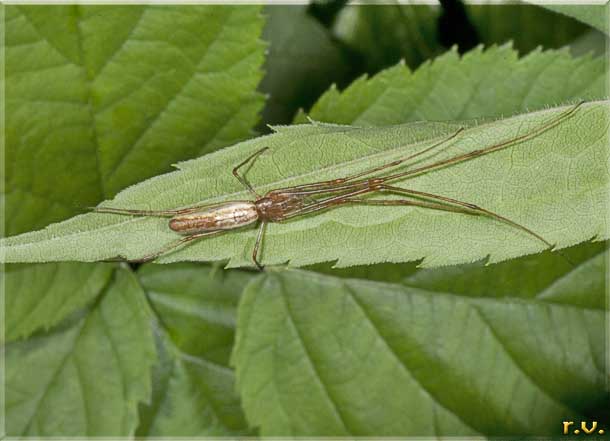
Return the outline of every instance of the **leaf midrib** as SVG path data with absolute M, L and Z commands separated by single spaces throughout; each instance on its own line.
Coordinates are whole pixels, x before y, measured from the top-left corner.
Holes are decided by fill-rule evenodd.
M 341 410 L 341 406 L 338 405 L 336 400 L 331 393 L 331 391 L 326 381 L 325 382 L 313 359 L 310 351 L 305 342 L 302 334 L 294 319 L 290 303 L 285 294 L 286 291 L 283 285 L 281 277 L 276 280 L 280 284 L 281 296 L 288 319 L 288 322 L 293 330 L 305 355 L 308 364 L 321 389 L 328 400 L 330 402 L 333 413 L 340 423 L 347 434 L 351 436 L 353 434 L 349 429 L 346 423 L 346 419 Z
M 84 36 L 81 28 L 82 8 L 80 5 L 74 5 L 75 17 L 77 36 L 77 44 L 80 62 L 81 62 L 81 71 L 84 78 L 86 100 L 85 104 L 91 125 L 91 135 L 95 156 L 95 167 L 97 171 L 99 185 L 102 198 L 106 199 L 107 193 L 101 167 L 100 152 L 100 148 L 98 130 L 95 113 L 92 102 L 92 83 L 95 78 L 91 76 L 89 69 L 87 68 L 86 55 L 83 45 Z
M 444 405 L 414 373 L 412 369 L 407 365 L 383 335 L 378 326 L 373 319 L 368 313 L 364 305 L 363 306 L 348 283 L 343 283 L 342 286 L 348 293 L 353 302 L 358 308 L 363 315 L 374 330 L 376 336 L 382 343 L 394 360 L 402 369 L 419 387 L 429 398 L 435 405 L 439 406 L 447 412 L 453 415 L 463 424 L 475 432 L 481 433 L 479 430 L 474 428 L 471 424 L 467 422 L 453 409 L 451 409 Z M 434 436 L 438 436 L 437 432 Z M 436 430 L 436 423 L 435 425 L 435 432 Z
M 569 405 L 563 402 L 541 386 L 518 362 L 503 340 L 499 336 L 479 308 L 476 302 L 470 297 L 433 291 L 429 292 L 424 289 L 412 288 L 384 282 L 371 281 L 360 279 L 344 279 L 341 287 L 348 292 L 352 300 L 374 329 L 377 336 L 384 344 L 396 360 L 406 371 L 409 375 L 430 398 L 433 402 L 452 414 L 473 431 L 480 432 L 462 419 L 459 413 L 445 407 L 411 371 L 385 339 L 374 320 L 368 314 L 365 306 L 361 304 L 350 285 L 350 282 L 360 284 L 384 292 L 400 292 L 405 295 L 404 290 L 411 290 L 416 291 L 407 293 L 409 295 L 429 296 L 430 295 L 449 296 L 463 300 L 487 328 L 493 337 L 519 371 L 530 381 L 532 385 L 551 401 L 560 407 L 570 409 Z M 329 280 L 329 276 L 307 272 L 306 278 L 316 277 L 316 283 L 325 284 L 330 287 L 336 288 L 335 280 Z M 534 300 L 517 302 L 523 304 L 538 304 L 550 307 L 571 307 L 575 305 L 559 304 Z M 483 303 L 509 303 L 486 298 Z M 303 277 L 304 270 L 288 270 L 297 272 L 299 277 Z M 387 288 L 385 291 L 382 287 Z

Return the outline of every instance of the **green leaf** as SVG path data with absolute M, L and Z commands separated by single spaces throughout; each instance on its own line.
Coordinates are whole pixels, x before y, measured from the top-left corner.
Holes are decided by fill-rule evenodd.
M 269 42 L 269 50 L 265 62 L 265 76 L 260 85 L 260 90 L 269 95 L 263 113 L 263 122 L 269 124 L 288 123 L 300 107 L 309 108 L 322 92 L 334 82 L 344 82 L 349 72 L 347 53 L 332 39 L 331 33 L 307 14 L 307 5 L 277 5 L 269 4 L 264 9 L 267 19 L 262 37 Z
M 604 251 L 609 245 L 605 242 L 581 244 L 567 249 L 560 254 L 548 251 L 541 253 L 491 265 L 482 262 L 429 269 L 417 267 L 417 262 L 396 264 L 390 263 L 342 268 L 332 268 L 328 262 L 306 268 L 337 277 L 354 278 L 390 282 L 441 293 L 446 292 L 461 296 L 498 298 L 505 297 L 532 299 L 538 296 L 555 283 L 574 270 L 574 265 L 603 265 L 602 261 L 593 262 L 593 258 Z M 583 279 L 571 278 L 576 284 L 572 289 L 572 283 L 566 283 L 565 298 L 572 305 L 601 309 L 605 307 L 603 298 L 590 299 L 585 297 L 578 297 L 579 290 L 585 290 L 592 283 L 598 283 L 597 279 Z M 553 301 L 562 302 L 564 297 L 556 295 L 560 290 L 554 289 Z M 596 271 L 605 272 L 604 267 L 597 267 Z
M 73 210 L 74 201 L 91 204 L 145 178 L 167 171 L 172 163 L 206 153 L 249 136 L 263 102 L 263 96 L 254 91 L 260 79 L 264 45 L 258 39 L 263 23 L 259 6 L 72 6 L 11 6 L 7 7 L 6 54 L 7 80 L 6 112 L 10 117 L 7 129 L 7 181 L 12 189 L 7 198 L 7 211 L 16 217 L 37 204 L 43 204 L 61 215 Z M 57 171 L 67 169 L 82 185 L 74 185 Z
M 542 7 L 529 4 L 520 4 L 513 1 L 499 0 L 467 2 L 466 11 L 471 21 L 475 26 L 481 42 L 486 45 L 501 44 L 511 41 L 521 54 L 526 54 L 540 47 L 551 49 L 561 48 L 571 44 L 573 40 L 587 32 L 588 27 L 572 18 L 552 12 Z
M 200 154 L 247 137 L 262 105 L 262 96 L 254 91 L 261 77 L 263 46 L 258 39 L 262 25 L 259 7 L 230 7 L 70 6 L 6 6 L 4 19 L 6 40 L 6 180 L 3 193 L 6 210 L 5 229 L 9 235 L 43 227 L 81 212 L 83 206 L 94 205 L 123 187 L 168 169 L 173 162 Z M 105 283 L 96 266 L 71 264 L 9 268 L 5 274 L 8 330 L 7 337 L 26 336 L 38 326 L 50 326 L 91 300 Z M 45 284 L 52 275 L 56 277 L 49 288 Z M 79 289 L 76 284 L 87 280 L 91 282 Z
M 44 226 L 79 212 L 82 205 L 93 205 L 131 183 L 170 169 L 171 164 L 249 137 L 264 99 L 255 90 L 262 75 L 263 45 L 259 38 L 263 22 L 259 7 L 58 6 L 8 6 L 6 10 L 7 131 L 7 180 L 4 194 L 7 211 L 7 232 L 13 234 Z M 29 334 L 40 326 L 50 327 L 100 293 L 109 267 L 79 264 L 9 267 L 6 277 L 7 326 L 16 326 L 7 332 L 7 339 Z M 70 415 L 59 415 L 56 426 L 51 420 L 57 416 L 42 415 L 45 426 L 33 427 L 32 433 L 54 435 L 65 433 L 98 435 L 133 434 L 137 423 L 136 400 L 130 400 L 114 382 L 121 380 L 120 371 L 107 369 L 106 389 L 90 389 L 101 405 L 107 395 L 112 395 L 97 415 L 88 415 L 90 428 L 84 428 L 82 419 L 70 427 Z M 70 388 L 79 378 L 74 368 L 60 372 L 67 390 L 54 386 L 51 400 L 82 408 L 82 400 Z M 139 369 L 134 389 L 150 385 L 149 360 L 134 358 L 132 369 Z M 142 339 L 151 332 L 141 329 L 135 337 Z M 40 347 L 40 358 L 51 349 Z M 16 390 L 26 390 L 11 378 Z M 48 338 L 50 348 L 59 337 Z M 82 317 L 87 323 L 96 317 Z
M 402 59 L 410 66 L 414 67 L 437 55 L 442 49 L 437 39 L 437 22 L 440 8 L 427 5 L 394 4 L 372 5 L 348 5 L 341 9 L 333 26 L 333 32 L 338 39 L 360 54 L 364 62 L 364 69 L 368 72 L 375 72 Z
M 149 437 L 245 435 L 249 433 L 235 389 L 233 370 L 228 367 L 229 356 L 232 349 L 235 329 L 237 303 L 244 286 L 253 275 L 240 271 L 229 271 L 193 264 L 179 264 L 162 267 L 147 264 L 137 274 L 162 327 L 160 331 L 161 363 L 157 366 L 151 405 L 141 410 L 142 422 L 136 435 Z
M 603 296 L 591 297 L 580 294 L 586 291 L 601 292 L 602 288 L 599 284 L 603 282 L 603 277 L 586 278 L 588 274 L 605 274 L 605 260 L 598 257 L 608 246 L 606 242 L 581 244 L 566 250 L 561 254 L 546 252 L 492 265 L 485 265 L 481 262 L 473 264 L 434 269 L 422 269 L 411 274 L 406 274 L 401 281 L 402 285 L 438 292 L 450 292 L 456 295 L 489 298 L 521 298 L 525 300 L 542 299 L 549 302 L 564 303 L 584 308 L 605 309 Z M 580 272 L 573 271 L 575 266 L 584 270 Z
M 6 319 L 4 326 L 5 330 L 5 338 L 7 342 L 20 338 L 28 336 L 40 328 L 47 329 L 58 323 L 71 313 L 89 303 L 103 291 L 111 278 L 113 266 L 103 264 L 97 265 L 73 263 L 64 264 L 16 265 L 9 265 L 3 273 L 5 285 L 0 297 L 6 296 L 0 303 L 5 305 Z
M 560 13 L 570 17 L 572 17 L 581 22 L 589 25 L 603 32 L 607 35 L 610 35 L 609 16 L 610 18 L 610 2 L 606 2 L 606 4 L 592 5 L 594 4 L 574 5 L 545 4 L 541 6 L 552 11 Z M 531 3 L 535 3 L 534 1 L 526 0 Z
M 579 419 L 593 407 L 606 408 L 604 353 L 604 309 L 592 305 L 603 305 L 606 253 L 601 253 L 582 263 L 531 297 L 519 295 L 496 298 L 466 297 L 456 293 L 359 280 L 345 280 L 297 270 L 269 271 L 246 288 L 239 310 L 237 342 L 232 359 L 248 420 L 266 436 L 460 436 L 545 435 L 558 432 L 558 421 Z M 491 276 L 485 282 L 491 294 L 498 284 Z M 569 292 L 578 304 L 563 296 Z
M 605 239 L 607 232 L 607 195 L 608 188 L 607 129 L 610 109 L 607 101 L 586 103 L 568 119 L 535 137 L 499 152 L 412 178 L 400 185 L 475 203 L 525 225 L 561 248 L 594 238 Z M 249 198 L 229 172 L 232 167 L 263 146 L 270 146 L 270 152 L 260 157 L 248 176 L 260 192 L 301 183 L 334 178 L 367 169 L 423 149 L 455 132 L 457 125 L 438 123 L 415 123 L 376 129 L 320 124 L 279 127 L 276 134 L 245 142 L 207 157 L 181 164 L 181 170 L 146 181 L 123 192 L 107 206 L 128 208 L 158 209 Z M 293 265 L 304 265 L 336 259 L 339 266 L 424 259 L 423 266 L 438 266 L 476 261 L 490 255 L 490 263 L 542 251 L 545 245 L 518 229 L 484 217 L 420 208 L 359 206 L 338 208 L 280 224 L 270 224 L 262 251 L 262 261 L 267 264 L 289 262 Z M 166 219 L 100 214 L 86 214 L 42 230 L 2 240 L 5 261 L 82 260 L 99 260 L 121 255 L 132 259 L 144 256 L 174 242 L 178 236 L 169 230 Z M 569 110 L 572 106 L 526 114 L 469 128 L 449 145 L 432 153 L 434 161 L 495 144 L 538 129 Z M 201 240 L 164 257 L 160 261 L 231 259 L 229 266 L 251 265 L 250 256 L 256 233 L 255 229 L 247 229 Z
M 604 58 L 572 58 L 567 51 L 536 51 L 523 58 L 509 45 L 484 50 L 478 48 L 461 57 L 454 51 L 448 52 L 413 72 L 401 64 L 383 71 L 370 79 L 363 76 L 342 92 L 331 87 L 313 107 L 309 115 L 314 120 L 363 126 L 374 126 L 396 124 L 418 120 L 459 120 L 463 119 L 499 117 L 533 109 L 541 109 L 550 105 L 576 99 L 601 99 L 607 97 L 606 86 L 607 65 Z M 306 122 L 305 116 L 301 114 L 296 118 L 296 122 Z
M 70 320 L 46 334 L 39 334 L 25 341 L 12 343 L 6 346 L 6 410 L 7 432 L 9 436 L 132 436 L 138 423 L 137 404 L 150 398 L 150 368 L 155 358 L 155 349 L 150 324 L 150 313 L 142 291 L 130 270 L 118 269 L 100 300 L 84 314 L 73 315 Z
M 579 56 L 589 54 L 596 56 L 608 56 L 608 44 L 610 41 L 609 37 L 598 31 L 591 29 L 580 37 L 572 42 L 570 45 L 570 52 L 575 56 Z

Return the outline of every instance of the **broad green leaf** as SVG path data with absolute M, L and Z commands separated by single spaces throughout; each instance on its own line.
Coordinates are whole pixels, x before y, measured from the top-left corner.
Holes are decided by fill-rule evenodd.
M 313 265 L 307 269 L 338 277 L 353 278 L 395 283 L 416 288 L 422 288 L 429 291 L 448 292 L 461 296 L 484 297 L 524 297 L 528 299 L 536 296 L 554 282 L 573 270 L 573 265 L 581 265 L 607 248 L 607 242 L 584 243 L 564 250 L 560 254 L 547 251 L 541 253 L 491 265 L 487 265 L 483 262 L 429 269 L 419 268 L 417 262 L 354 266 L 347 268 L 333 268 L 330 263 Z M 603 304 L 594 304 L 595 308 L 604 308 Z
M 562 297 L 556 294 L 561 291 L 550 287 L 563 285 L 562 278 L 566 277 L 574 270 L 574 265 L 584 267 L 590 265 L 596 266 L 595 270 L 601 273 L 607 272 L 603 261 L 593 259 L 607 248 L 607 242 L 585 243 L 565 250 L 560 254 L 547 251 L 541 253 L 491 265 L 487 265 L 483 262 L 429 269 L 418 268 L 417 262 L 396 264 L 390 263 L 342 268 L 332 268 L 330 263 L 316 265 L 306 268 L 334 276 L 339 277 L 391 282 L 441 293 L 446 292 L 461 296 L 498 298 L 507 297 L 530 299 L 541 297 L 546 289 L 554 293 L 553 301 L 562 302 Z M 566 297 L 570 304 L 601 309 L 605 307 L 603 297 L 594 299 L 597 303 L 586 297 L 580 298 L 576 295 Z M 573 278 L 577 288 L 566 291 L 575 294 L 584 289 L 591 283 L 599 283 L 594 279 L 581 279 Z
M 600 243 L 586 243 L 567 249 L 560 255 L 548 252 L 487 266 L 481 262 L 473 264 L 434 269 L 422 269 L 411 274 L 406 274 L 400 282 L 404 285 L 436 292 L 450 292 L 456 295 L 489 298 L 521 298 L 525 300 L 541 299 L 546 301 L 564 303 L 585 308 L 604 309 L 605 303 L 602 296 L 592 298 L 580 294 L 585 291 L 601 292 L 606 272 L 606 261 L 598 256 L 609 246 L 605 241 Z M 574 267 L 581 268 L 582 272 L 575 272 Z M 591 274 L 599 274 L 600 276 L 586 278 Z M 564 299 L 561 297 L 569 292 L 570 296 Z
M 4 325 L 6 342 L 29 336 L 33 332 L 42 327 L 47 329 L 55 325 L 71 313 L 87 304 L 101 293 L 109 282 L 112 275 L 112 266 L 107 264 L 96 265 L 73 263 L 63 264 L 9 265 L 4 273 L 4 289 L 0 295 L 0 304 L 5 304 L 6 318 Z
M 269 95 L 263 112 L 263 123 L 276 124 L 289 122 L 300 107 L 309 108 L 324 90 L 335 82 L 343 83 L 347 78 L 350 69 L 347 54 L 333 39 L 329 31 L 318 23 L 314 18 L 308 15 L 306 5 L 288 5 L 270 4 L 265 7 L 266 22 L 262 37 L 268 42 L 269 50 L 265 60 L 265 76 L 260 85 L 260 90 Z
M 604 310 L 590 306 L 602 304 L 605 294 L 604 272 L 606 255 L 602 252 L 574 269 L 534 297 L 476 298 L 393 284 L 335 278 L 304 271 L 269 271 L 246 288 L 239 310 L 237 342 L 232 359 L 248 420 L 266 436 L 457 436 L 548 435 L 559 432 L 561 420 L 579 420 L 594 407 L 604 408 L 608 403 L 604 362 Z M 557 297 L 568 293 L 579 302 L 556 302 Z M 490 290 L 494 290 L 494 279 L 488 279 Z
M 483 0 L 475 2 L 467 2 L 467 12 L 478 33 L 480 41 L 485 45 L 502 44 L 511 41 L 521 54 L 526 54 L 540 47 L 551 49 L 561 48 L 569 44 L 588 30 L 587 26 L 569 17 L 548 10 L 542 7 L 509 0 Z
M 593 30 L 589 30 L 570 44 L 570 52 L 575 56 L 579 56 L 589 54 L 593 54 L 594 56 L 598 56 L 602 55 L 607 57 L 608 53 L 608 45 L 610 41 L 610 37 L 600 32 Z
M 7 182 L 11 191 L 7 197 L 7 211 L 17 218 L 42 203 L 60 217 L 73 211 L 74 201 L 91 204 L 145 178 L 167 171 L 172 163 L 206 153 L 249 136 L 263 102 L 262 96 L 254 91 L 261 77 L 260 67 L 264 46 L 258 38 L 263 24 L 259 6 L 89 6 L 71 5 L 67 6 L 9 6 L 7 11 L 6 50 L 7 85 L 6 110 L 10 117 L 7 129 Z M 75 186 L 61 174 L 66 169 L 82 185 Z
M 450 51 L 413 72 L 401 64 L 383 71 L 370 79 L 363 76 L 342 92 L 331 87 L 313 107 L 309 116 L 319 121 L 366 126 L 374 126 L 395 124 L 418 120 L 459 120 L 463 119 L 499 117 L 534 109 L 541 109 L 553 104 L 576 99 L 602 99 L 607 97 L 607 64 L 604 58 L 572 58 L 567 51 L 535 51 L 521 59 L 510 45 L 485 49 L 478 48 L 460 57 L 456 51 Z M 297 123 L 307 121 L 302 113 L 296 119 Z
M 400 283 L 409 275 L 414 273 L 420 270 L 418 261 L 403 263 L 380 263 L 372 265 L 359 265 L 337 268 L 333 262 L 325 262 L 308 266 L 304 268 L 310 271 L 314 271 L 337 277 L 352 278 L 358 278 L 367 280 L 394 283 Z
M 585 4 L 579 5 L 541 4 L 544 8 L 572 17 L 581 22 L 589 25 L 610 36 L 609 16 L 610 18 L 610 3 L 606 2 L 605 4 Z M 526 0 L 531 3 L 535 3 L 535 1 Z
M 568 119 L 530 139 L 493 154 L 424 174 L 400 183 L 404 187 L 438 194 L 477 204 L 527 226 L 561 249 L 594 238 L 601 240 L 607 237 L 607 204 L 608 178 L 607 133 L 610 108 L 607 101 L 586 103 Z M 270 152 L 262 156 L 248 175 L 260 192 L 301 183 L 334 178 L 367 169 L 423 149 L 455 132 L 457 124 L 433 123 L 416 123 L 382 128 L 362 128 L 322 124 L 278 127 L 276 134 L 248 141 L 206 157 L 181 164 L 178 171 L 146 181 L 123 192 L 107 205 L 126 208 L 157 209 L 249 198 L 230 174 L 230 168 L 263 146 L 270 146 Z M 266 264 L 290 262 L 294 266 L 334 260 L 340 266 L 424 259 L 424 266 L 438 266 L 476 261 L 487 257 L 493 262 L 542 251 L 545 245 L 517 229 L 485 217 L 419 208 L 358 206 L 339 208 L 280 224 L 269 224 L 261 260 Z M 166 219 L 88 213 L 42 230 L 2 240 L 5 261 L 100 260 L 120 255 L 133 259 L 149 254 L 175 241 L 178 236 L 169 230 Z M 518 116 L 471 127 L 445 147 L 436 149 L 422 164 L 509 140 L 545 126 L 574 107 L 568 106 Z M 245 229 L 202 240 L 166 256 L 160 261 L 230 259 L 230 266 L 249 265 L 256 229 Z
M 132 436 L 138 423 L 137 404 L 150 398 L 150 368 L 155 358 L 155 349 L 150 324 L 151 316 L 142 291 L 133 275 L 126 269 L 118 269 L 100 300 L 84 313 L 73 315 L 71 319 L 47 333 L 39 334 L 25 341 L 12 343 L 6 346 L 6 410 L 7 434 L 11 436 Z
M 338 15 L 333 26 L 333 32 L 337 38 L 359 54 L 363 60 L 364 68 L 367 72 L 376 72 L 403 59 L 407 65 L 414 67 L 435 56 L 443 49 L 437 39 L 437 22 L 440 11 L 439 7 L 428 5 L 414 5 L 404 2 L 406 4 L 362 5 L 349 5 L 343 8 Z
M 6 181 L 3 190 L 6 216 L 3 221 L 7 235 L 43 227 L 81 212 L 83 206 L 94 205 L 123 187 L 166 170 L 176 161 L 198 155 L 247 137 L 262 105 L 262 96 L 254 91 L 260 79 L 263 47 L 259 37 L 263 21 L 258 7 L 232 7 L 84 6 L 9 6 L 5 7 L 6 125 Z M 49 326 L 86 303 L 104 285 L 96 266 L 70 264 L 9 268 L 3 275 L 6 281 L 7 325 L 18 326 L 20 336 L 25 336 L 39 326 Z M 85 280 L 98 281 L 101 285 L 88 284 L 79 290 L 74 285 Z M 58 275 L 50 287 L 44 285 L 51 275 Z M 9 329 L 6 336 L 10 339 L 17 335 Z M 24 286 L 24 279 L 34 282 Z
M 151 404 L 141 410 L 142 422 L 137 432 L 137 436 L 211 436 L 248 434 L 248 429 L 235 390 L 233 370 L 228 367 L 229 356 L 232 349 L 235 329 L 237 303 L 244 286 L 252 278 L 251 274 L 235 270 L 229 271 L 193 264 L 179 264 L 162 267 L 147 264 L 138 273 L 140 281 L 157 316 L 162 329 L 160 330 L 161 362 L 157 368 Z
M 111 7 L 107 6 L 31 7 L 8 6 L 6 10 L 7 130 L 7 181 L 4 194 L 8 214 L 6 230 L 13 234 L 66 218 L 82 210 L 79 206 L 94 204 L 129 184 L 166 170 L 176 161 L 198 155 L 249 136 L 263 102 L 262 96 L 255 89 L 262 75 L 263 44 L 258 40 L 263 22 L 259 7 Z M 6 275 L 7 325 L 17 324 L 16 331 L 25 336 L 39 326 L 49 326 L 92 299 L 104 283 L 101 266 L 69 264 L 9 268 Z M 140 370 L 141 384 L 149 384 L 149 362 L 138 360 L 133 363 Z M 120 425 L 103 413 L 95 420 L 121 431 Z M 68 389 L 57 393 L 53 400 L 73 400 Z M 124 392 L 117 387 L 102 391 L 119 398 Z M 88 434 L 118 434 L 96 426 Z M 77 372 L 73 370 L 64 378 L 68 385 L 77 380 Z M 122 379 L 109 371 L 107 384 Z M 64 429 L 52 427 L 45 433 L 56 435 Z M 79 436 L 85 433 L 76 425 L 69 429 Z M 45 286 L 49 275 L 57 275 L 53 284 Z M 129 421 L 131 434 L 137 422 L 135 417 Z M 135 413 L 136 400 L 125 404 Z M 20 282 L 28 279 L 32 282 L 16 290 Z M 118 400 L 117 410 L 123 405 L 124 398 Z M 105 398 L 103 393 L 91 399 Z

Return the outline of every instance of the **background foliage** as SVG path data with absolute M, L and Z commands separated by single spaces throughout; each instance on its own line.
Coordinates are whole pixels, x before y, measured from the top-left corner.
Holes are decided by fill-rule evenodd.
M 6 309 L 2 340 L 6 354 L 6 434 L 13 436 L 58 436 L 347 435 L 362 436 L 541 435 L 558 434 L 563 420 L 599 419 L 610 404 L 606 382 L 604 331 L 607 250 L 605 242 L 593 242 L 574 221 L 566 230 L 580 237 L 564 256 L 545 252 L 488 266 L 481 262 L 436 269 L 419 269 L 416 262 L 379 264 L 337 269 L 323 262 L 301 270 L 225 270 L 222 265 L 187 263 L 133 267 L 104 263 L 9 264 L 4 269 L 2 299 Z M 306 114 L 318 121 L 378 127 L 429 119 L 446 128 L 515 115 L 578 101 L 607 99 L 607 28 L 602 9 L 581 6 L 560 11 L 529 5 L 464 5 L 445 1 L 442 6 L 347 6 L 340 0 L 295 7 L 213 6 L 4 6 L 6 105 L 5 143 L 4 232 L 10 236 L 39 229 L 77 214 L 139 181 L 171 170 L 171 165 L 253 137 L 273 124 L 305 121 Z M 599 126 L 601 146 L 608 123 L 606 100 L 596 118 L 586 123 Z M 580 170 L 581 187 L 591 191 L 592 171 Z M 601 171 L 608 161 L 599 149 L 597 164 Z M 570 144 L 577 157 L 582 138 Z M 564 128 L 578 138 L 578 126 Z M 567 205 L 566 210 L 592 208 Z

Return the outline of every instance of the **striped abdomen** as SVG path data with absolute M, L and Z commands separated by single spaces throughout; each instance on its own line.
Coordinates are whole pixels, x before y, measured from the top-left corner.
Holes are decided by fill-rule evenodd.
M 226 230 L 238 228 L 251 224 L 257 221 L 259 217 L 256 209 L 254 203 L 246 201 L 240 201 L 236 202 L 228 202 L 224 204 L 214 206 L 197 212 L 175 216 L 169 222 L 169 227 L 174 231 L 184 234 L 189 234 L 219 230 Z

